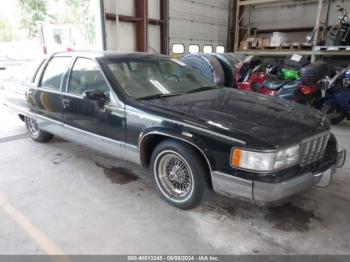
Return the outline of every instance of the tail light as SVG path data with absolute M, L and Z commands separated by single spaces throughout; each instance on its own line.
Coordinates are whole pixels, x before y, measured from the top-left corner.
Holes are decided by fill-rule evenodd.
M 317 87 L 313 86 L 309 86 L 301 85 L 299 87 L 300 92 L 305 95 L 312 94 L 317 92 Z

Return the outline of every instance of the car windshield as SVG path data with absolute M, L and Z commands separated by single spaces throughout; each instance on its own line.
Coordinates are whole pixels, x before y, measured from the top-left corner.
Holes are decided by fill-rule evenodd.
M 154 58 L 140 58 L 132 59 L 109 59 L 105 62 L 108 66 L 114 76 L 118 81 L 123 89 L 128 95 L 137 99 L 143 99 L 157 97 L 163 97 L 195 92 L 210 89 L 217 88 L 214 83 L 208 80 L 199 73 L 180 61 L 174 59 Z

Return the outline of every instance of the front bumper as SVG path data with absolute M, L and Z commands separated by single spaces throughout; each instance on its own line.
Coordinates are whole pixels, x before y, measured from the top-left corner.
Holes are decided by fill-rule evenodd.
M 274 202 L 279 201 L 313 186 L 326 187 L 330 184 L 333 176 L 338 168 L 342 167 L 345 162 L 346 156 L 346 151 L 344 150 L 338 153 L 337 163 L 331 166 L 325 171 L 317 173 L 307 173 L 280 183 L 268 183 L 251 180 L 247 180 L 230 175 L 215 171 L 212 174 L 212 183 L 214 191 L 218 193 L 229 197 L 247 200 L 259 205 L 262 205 Z

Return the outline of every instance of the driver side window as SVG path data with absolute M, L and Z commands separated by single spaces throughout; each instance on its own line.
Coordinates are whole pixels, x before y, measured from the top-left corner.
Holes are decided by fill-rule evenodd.
M 105 93 L 106 96 L 109 100 L 110 96 L 110 89 L 105 80 L 98 66 L 93 60 L 85 58 L 77 58 L 72 69 L 69 80 L 68 87 L 68 93 L 73 95 L 82 96 L 84 92 L 88 90 L 95 89 L 99 90 Z

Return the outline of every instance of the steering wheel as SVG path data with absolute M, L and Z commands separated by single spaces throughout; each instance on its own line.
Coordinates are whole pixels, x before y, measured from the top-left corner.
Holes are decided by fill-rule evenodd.
M 171 81 L 173 81 L 177 83 L 181 80 L 180 79 L 176 74 L 172 74 L 168 75 L 164 77 L 166 82 Z

